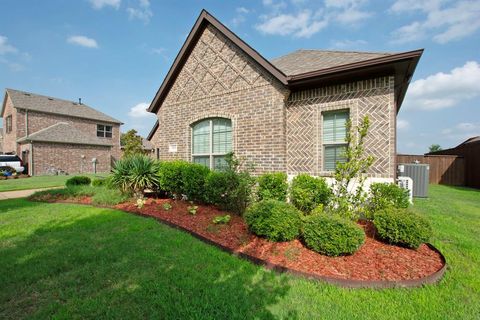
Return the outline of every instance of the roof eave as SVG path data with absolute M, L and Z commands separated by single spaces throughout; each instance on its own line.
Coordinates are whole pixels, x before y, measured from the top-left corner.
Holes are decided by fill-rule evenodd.
M 196 42 L 201 35 L 201 33 L 208 24 L 210 24 L 220 31 L 225 36 L 259 64 L 264 69 L 284 85 L 288 84 L 286 75 L 261 55 L 209 13 L 203 9 L 196 21 L 175 59 L 166 76 L 150 105 L 147 111 L 154 113 L 156 113 L 167 94 L 170 88 L 187 59 L 189 54 L 194 47 Z
M 150 142 L 159 126 L 159 123 L 158 118 L 150 132 L 149 133 L 146 139 Z

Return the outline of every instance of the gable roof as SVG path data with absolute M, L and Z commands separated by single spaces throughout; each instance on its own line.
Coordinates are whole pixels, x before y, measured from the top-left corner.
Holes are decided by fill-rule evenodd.
M 6 92 L 12 101 L 14 108 L 30 110 L 47 113 L 63 115 L 73 117 L 95 120 L 112 123 L 122 124 L 122 122 L 99 111 L 87 105 L 75 102 L 27 92 L 11 89 L 6 89 Z M 3 116 L 3 108 L 1 114 Z
M 395 74 L 395 95 L 398 112 L 419 59 L 423 53 L 423 49 L 399 53 L 344 52 L 337 51 L 300 50 L 279 58 L 269 61 L 252 48 L 205 10 L 202 10 L 187 38 L 150 105 L 148 111 L 154 113 L 158 111 L 175 80 L 206 26 L 210 24 L 231 41 L 262 68 L 290 90 L 297 90 L 322 85 L 356 80 L 371 77 Z
M 69 124 L 65 122 L 60 122 L 48 127 L 40 130 L 26 137 L 21 138 L 16 141 L 20 143 L 33 141 L 42 142 L 63 143 L 83 145 L 112 146 L 111 142 L 104 140 L 92 135 L 88 135 Z

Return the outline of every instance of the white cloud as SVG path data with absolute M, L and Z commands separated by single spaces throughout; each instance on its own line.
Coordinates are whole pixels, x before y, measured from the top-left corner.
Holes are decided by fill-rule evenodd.
M 85 47 L 90 48 L 98 48 L 98 45 L 95 39 L 80 35 L 75 35 L 77 36 L 70 36 L 67 40 L 68 43 Z
M 461 104 L 463 101 L 471 99 L 480 95 L 480 66 L 478 62 L 474 61 L 468 61 L 461 67 L 455 68 L 448 73 L 440 72 L 422 79 L 417 80 L 412 83 L 407 93 L 405 104 L 406 107 L 415 108 L 426 110 L 436 110 L 455 106 Z
M 423 12 L 426 16 L 425 20 L 421 21 L 415 21 L 399 28 L 392 33 L 394 38 L 392 42 L 397 43 L 405 43 L 417 41 L 424 39 L 431 34 L 433 41 L 443 44 L 452 41 L 460 40 L 477 32 L 480 28 L 480 1 L 476 0 L 460 1 L 449 2 L 440 0 L 428 0 L 424 1 L 412 0 L 398 0 L 390 7 L 390 12 L 403 15 L 410 12 Z
M 16 62 L 13 62 L 5 58 L 1 57 L 0 58 L 0 63 L 6 65 L 11 71 L 16 72 L 22 71 L 25 70 L 25 66 Z
M 466 122 L 462 122 L 452 127 L 446 128 L 441 131 L 441 134 L 446 138 L 452 141 L 463 141 L 471 137 L 480 135 L 480 122 L 476 123 Z
M 354 49 L 365 45 L 369 43 L 368 42 L 364 40 L 359 39 L 357 40 L 351 40 L 345 39 L 347 40 L 339 40 L 332 42 L 332 46 L 335 48 L 344 49 Z
M 133 118 L 144 118 L 155 117 L 155 115 L 154 114 L 147 111 L 148 106 L 151 105 L 145 102 L 141 102 L 143 103 L 139 103 L 132 107 L 131 107 L 129 112 L 128 113 L 129 116 Z
M 410 126 L 410 124 L 407 120 L 401 119 L 397 119 L 397 129 L 401 130 L 406 129 Z
M 333 18 L 342 24 L 349 25 L 356 24 L 372 16 L 373 13 L 363 10 L 361 7 L 365 5 L 369 1 L 363 0 L 326 0 L 325 3 L 326 8 L 330 8 L 335 10 L 330 14 Z
M 247 8 L 243 7 L 238 7 L 237 9 L 236 7 L 236 11 L 237 13 L 241 13 L 245 14 L 249 13 L 249 10 Z
M 94 9 L 98 10 L 108 6 L 118 9 L 120 7 L 121 1 L 122 0 L 89 0 L 89 1 Z
M 308 38 L 323 28 L 328 24 L 326 20 L 317 20 L 310 10 L 305 10 L 296 15 L 288 14 L 282 14 L 271 17 L 263 17 L 264 21 L 255 27 L 264 34 L 283 35 L 293 35 L 296 37 L 301 37 Z
M 246 21 L 245 15 L 247 15 L 250 11 L 250 10 L 244 7 L 239 7 L 234 11 L 236 11 L 236 15 L 235 16 L 232 20 L 231 23 L 233 26 L 237 26 L 241 24 Z
M 149 0 L 138 0 L 138 7 L 134 8 L 135 7 L 129 7 L 127 8 L 127 12 L 129 15 L 129 19 L 138 19 L 142 21 L 146 24 L 149 23 L 150 20 L 153 15 L 153 13 L 150 7 L 150 3 Z
M 18 51 L 18 49 L 8 43 L 8 38 L 4 36 L 0 35 L 0 55 L 2 55 L 10 53 L 17 53 Z

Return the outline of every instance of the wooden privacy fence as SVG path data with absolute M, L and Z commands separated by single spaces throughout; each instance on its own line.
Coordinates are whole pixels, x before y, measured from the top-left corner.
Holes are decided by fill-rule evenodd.
M 429 176 L 429 182 L 433 184 L 441 184 L 457 186 L 461 186 L 465 185 L 465 162 L 463 157 L 454 155 L 411 155 L 397 154 L 397 164 L 404 163 L 414 163 L 416 162 L 430 165 Z

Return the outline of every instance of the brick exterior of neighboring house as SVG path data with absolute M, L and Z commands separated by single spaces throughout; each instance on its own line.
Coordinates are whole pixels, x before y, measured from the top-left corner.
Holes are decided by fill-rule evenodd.
M 301 173 L 322 176 L 332 175 L 323 167 L 322 118 L 325 112 L 335 110 L 348 110 L 353 125 L 357 125 L 362 117 L 368 115 L 372 123 L 366 141 L 366 150 L 376 158 L 368 174 L 372 180 L 393 181 L 396 175 L 396 116 L 409 82 L 422 51 L 394 54 L 325 52 L 312 50 L 296 52 L 290 57 L 267 61 L 207 12 L 203 10 L 167 76 L 148 110 L 157 114 L 158 120 L 148 138 L 155 147 L 157 156 L 160 160 L 182 159 L 192 161 L 192 126 L 200 120 L 217 117 L 231 119 L 232 145 L 235 154 L 254 164 L 257 174 L 268 172 L 282 171 L 291 176 Z
M 110 172 L 112 161 L 121 157 L 120 144 L 120 128 L 121 122 L 87 106 L 69 101 L 34 94 L 15 90 L 7 89 L 6 91 L 1 115 L 3 119 L 3 153 L 18 154 L 28 168 L 28 173 L 32 175 L 41 175 L 49 173 L 49 169 L 61 170 L 69 174 L 80 173 L 91 173 L 95 170 L 91 159 L 96 158 L 95 168 L 97 172 Z M 97 138 L 97 125 L 106 125 L 112 127 L 111 133 L 112 137 Z M 7 125 L 7 121 L 11 121 L 11 128 Z

